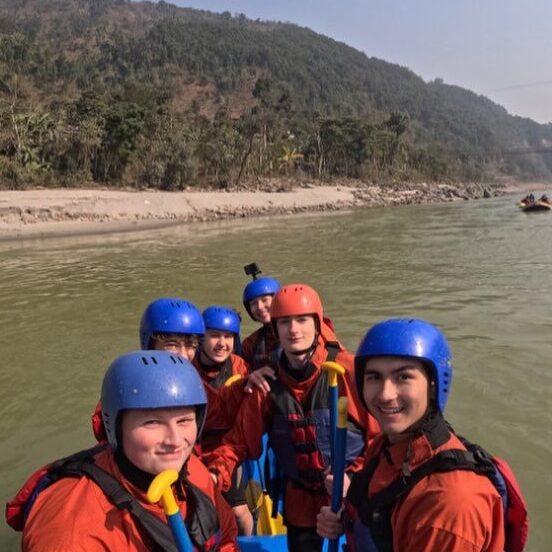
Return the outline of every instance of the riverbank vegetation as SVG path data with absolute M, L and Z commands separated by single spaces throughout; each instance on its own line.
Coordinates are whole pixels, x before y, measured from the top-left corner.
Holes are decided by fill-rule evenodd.
M 38 185 L 67 186 L 97 184 L 179 190 L 190 186 L 236 188 L 265 177 L 306 178 L 323 181 L 336 177 L 354 178 L 369 181 L 479 181 L 506 175 L 521 179 L 552 179 L 552 126 L 513 116 L 484 97 L 438 80 L 427 83 L 407 69 L 373 58 L 312 31 L 289 24 L 247 20 L 243 15 L 215 14 L 158 3 L 111 0 L 0 0 L 0 187 L 14 189 Z

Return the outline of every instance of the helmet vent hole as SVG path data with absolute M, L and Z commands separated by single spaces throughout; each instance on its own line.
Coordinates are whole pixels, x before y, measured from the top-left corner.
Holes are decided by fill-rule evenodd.
M 151 359 L 154 365 L 155 364 L 157 365 L 158 363 L 156 358 L 152 356 Z
M 148 364 L 147 358 L 145 357 L 141 357 L 141 359 L 143 363 L 143 364 L 147 366 Z

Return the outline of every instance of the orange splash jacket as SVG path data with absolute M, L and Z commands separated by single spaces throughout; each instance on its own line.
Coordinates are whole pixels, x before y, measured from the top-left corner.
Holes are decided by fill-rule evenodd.
M 156 549 L 151 540 L 128 510 L 115 507 L 97 484 L 87 477 L 65 477 L 41 491 L 31 509 L 23 529 L 22 552 L 100 552 L 147 552 Z M 218 519 L 216 541 L 221 552 L 238 552 L 236 526 L 232 511 L 215 487 L 210 474 L 197 458 L 192 455 L 187 462 L 187 481 L 199 490 L 201 494 L 212 505 L 211 510 Z M 146 512 L 165 523 L 165 516 L 161 506 L 149 504 L 145 496 L 145 492 L 132 484 L 121 473 L 110 447 L 94 456 L 95 464 L 116 479 L 124 490 L 133 495 Z M 175 488 L 181 513 L 188 523 L 194 518 L 194 511 L 189 511 L 190 503 L 186 498 L 189 494 L 184 483 L 176 482 Z M 198 550 L 212 548 L 214 535 L 202 535 L 207 540 Z

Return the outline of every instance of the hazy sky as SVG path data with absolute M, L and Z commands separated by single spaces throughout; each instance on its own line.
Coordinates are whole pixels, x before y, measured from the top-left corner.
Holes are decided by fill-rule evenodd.
M 427 81 L 439 78 L 450 84 L 456 84 L 484 95 L 503 106 L 512 114 L 528 117 L 542 123 L 552 122 L 552 0 L 166 0 L 181 6 L 199 8 L 216 12 L 244 13 L 249 18 L 293 22 L 346 43 L 373 56 L 408 67 Z

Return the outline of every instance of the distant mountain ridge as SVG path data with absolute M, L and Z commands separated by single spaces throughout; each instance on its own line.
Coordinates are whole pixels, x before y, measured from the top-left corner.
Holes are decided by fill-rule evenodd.
M 242 16 L 212 13 L 159 3 L 106 0 L 0 0 L 0 93 L 4 93 L 4 106 L 13 100 L 13 78 L 19 79 L 20 95 L 15 109 L 37 108 L 72 127 L 92 110 L 102 111 L 101 133 L 90 141 L 104 139 L 110 123 L 106 114 L 116 101 L 134 113 L 119 114 L 126 122 L 134 117 L 141 130 L 125 146 L 123 164 L 127 167 L 146 132 L 158 132 L 148 114 L 155 110 L 191 121 L 192 113 L 212 121 L 224 110 L 231 121 L 242 120 L 233 154 L 240 159 L 239 167 L 227 168 L 218 174 L 274 171 L 276 164 L 322 174 L 322 167 L 334 167 L 347 176 L 373 175 L 376 169 L 351 169 L 352 164 L 336 160 L 339 154 L 325 155 L 321 140 L 353 127 L 362 134 L 363 155 L 354 162 L 365 167 L 370 164 L 381 173 L 384 167 L 391 176 L 414 171 L 427 176 L 430 155 L 433 176 L 457 178 L 510 175 L 520 178 L 552 179 L 552 132 L 552 126 L 509 115 L 505 109 L 482 96 L 438 80 L 427 83 L 408 69 L 366 55 L 346 45 L 302 27 L 286 23 L 252 21 Z M 282 137 L 263 129 L 261 107 L 265 124 L 269 115 L 290 135 L 305 136 L 303 141 L 286 146 Z M 122 173 L 91 167 L 98 159 L 92 158 L 87 162 L 95 180 L 116 180 Z M 305 120 L 331 119 L 334 123 L 306 132 Z M 383 160 L 369 157 L 384 139 L 390 144 Z M 5 135 L 0 152 L 12 161 L 14 148 Z M 247 113 L 256 116 L 259 130 L 243 130 Z M 55 161 L 35 160 L 44 167 L 64 171 L 57 157 Z M 263 139 L 266 150 L 254 169 L 252 160 Z M 80 105 L 94 93 L 101 106 Z M 298 153 L 293 163 L 281 158 L 288 149 Z M 412 160 L 423 153 L 423 158 L 417 165 Z M 438 174 L 442 162 L 450 168 Z

